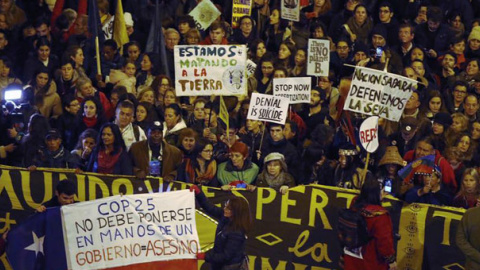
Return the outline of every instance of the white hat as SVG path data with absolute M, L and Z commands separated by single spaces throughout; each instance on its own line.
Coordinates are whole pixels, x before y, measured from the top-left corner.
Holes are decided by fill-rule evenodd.
M 274 160 L 279 160 L 284 161 L 284 159 L 285 159 L 283 154 L 277 152 L 273 152 L 269 154 L 265 157 L 264 162 L 265 163 L 267 163 Z
M 131 13 L 127 12 L 124 13 L 124 18 L 126 26 L 132 26 L 133 28 L 134 24 L 134 21 L 133 21 Z

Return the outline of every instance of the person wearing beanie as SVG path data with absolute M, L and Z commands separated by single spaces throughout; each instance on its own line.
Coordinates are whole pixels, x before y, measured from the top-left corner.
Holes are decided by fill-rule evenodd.
M 378 24 L 373 28 L 371 37 L 372 51 L 375 52 L 372 59 L 371 63 L 371 67 L 380 70 L 384 70 L 386 64 L 388 63 L 387 71 L 393 73 L 400 74 L 403 69 L 403 65 L 401 57 L 393 50 L 388 46 L 387 41 L 388 34 L 386 26 L 383 24 Z
M 263 170 L 258 176 L 256 185 L 259 187 L 268 187 L 272 188 L 281 193 L 284 194 L 288 191 L 288 188 L 295 186 L 295 181 L 292 175 L 288 173 L 288 169 L 285 162 L 285 158 L 282 154 L 277 152 L 273 152 L 266 156 L 264 160 Z
M 468 45 L 466 49 L 466 53 L 465 54 L 466 58 L 476 58 L 480 57 L 480 26 L 477 26 L 473 27 L 468 37 L 467 41 Z
M 230 147 L 229 152 L 229 160 L 220 164 L 217 171 L 217 178 L 222 187 L 223 190 L 229 190 L 235 187 L 242 187 L 246 188 L 248 184 L 253 184 L 258 174 L 259 170 L 258 166 L 250 160 L 248 146 L 242 142 L 237 141 Z
M 377 173 L 377 178 L 382 188 L 385 193 L 390 194 L 400 199 L 403 195 L 410 187 L 404 185 L 403 181 L 398 175 L 398 171 L 406 164 L 400 155 L 397 146 L 387 146 L 384 155 L 378 163 L 379 169 Z

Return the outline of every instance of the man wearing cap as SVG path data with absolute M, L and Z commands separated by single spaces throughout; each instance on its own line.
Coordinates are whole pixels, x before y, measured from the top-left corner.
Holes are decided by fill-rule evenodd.
M 163 139 L 163 124 L 158 121 L 154 121 L 150 126 L 148 130 L 147 140 L 145 140 L 133 143 L 130 149 L 129 153 L 133 162 L 134 168 L 134 174 L 139 178 L 144 178 L 148 175 L 157 175 L 163 177 L 168 181 L 173 180 L 176 174 L 176 169 L 182 162 L 183 156 L 181 151 L 177 148 L 167 143 Z
M 400 131 L 394 133 L 389 137 L 390 141 L 390 145 L 397 146 L 399 151 L 402 156 L 407 152 L 414 149 L 415 146 L 418 139 L 417 131 L 418 129 L 418 122 L 416 118 L 410 117 L 406 117 L 401 120 L 400 125 Z
M 63 147 L 62 142 L 61 135 L 59 131 L 55 129 L 50 129 L 45 137 L 45 143 L 46 147 L 40 150 L 36 154 L 33 161 L 33 164 L 27 168 L 32 171 L 38 167 L 57 168 L 79 168 L 79 160 L 66 149 Z
M 403 158 L 408 164 L 420 158 L 430 155 L 435 155 L 434 163 L 440 170 L 442 181 L 449 189 L 451 193 L 455 193 L 457 189 L 457 184 L 453 170 L 447 159 L 443 157 L 439 151 L 434 148 L 433 141 L 430 137 L 424 137 L 417 142 L 415 149 L 407 152 L 403 157 Z

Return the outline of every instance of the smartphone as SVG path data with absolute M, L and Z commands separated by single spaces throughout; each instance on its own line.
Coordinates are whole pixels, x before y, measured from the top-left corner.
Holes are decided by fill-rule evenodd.
M 390 193 L 392 192 L 392 187 L 387 185 L 384 186 L 384 191 Z
M 376 50 L 375 57 L 379 59 L 382 57 L 384 51 L 383 47 L 379 46 L 376 48 Z

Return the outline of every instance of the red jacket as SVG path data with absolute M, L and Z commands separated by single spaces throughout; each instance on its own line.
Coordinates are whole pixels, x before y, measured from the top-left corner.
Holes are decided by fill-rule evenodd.
M 356 258 L 348 255 L 344 255 L 344 269 L 347 270 L 384 270 L 388 269 L 389 263 L 386 262 L 393 259 L 395 255 L 393 236 L 393 225 L 389 214 L 387 210 L 381 206 L 375 205 L 367 205 L 364 209 L 367 211 L 369 215 L 365 217 L 367 224 L 369 235 L 373 237 L 368 243 L 367 245 L 362 247 L 363 259 Z
M 207 35 L 207 36 L 204 40 L 199 43 L 201 45 L 213 45 L 212 40 L 211 41 L 210 36 Z M 228 45 L 228 40 L 224 37 L 223 37 L 220 45 Z
M 439 166 L 442 174 L 442 181 L 449 189 L 452 193 L 456 193 L 457 188 L 457 184 L 454 172 L 451 166 L 447 160 L 447 159 L 442 156 L 438 150 L 435 150 L 435 165 Z M 408 164 L 416 159 L 415 154 L 415 150 L 411 150 L 404 154 L 403 160 L 404 159 Z

